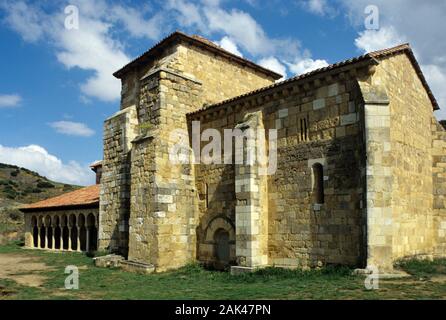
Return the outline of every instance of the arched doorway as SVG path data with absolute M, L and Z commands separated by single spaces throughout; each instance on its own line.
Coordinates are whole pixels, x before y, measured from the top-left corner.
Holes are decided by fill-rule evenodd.
M 228 232 L 223 229 L 218 229 L 220 230 L 217 230 L 214 237 L 215 245 L 215 256 L 216 260 L 221 266 L 225 266 L 229 265 L 230 259 L 230 239 L 229 232 Z
M 234 225 L 230 219 L 225 216 L 217 216 L 210 220 L 204 232 L 204 239 L 200 240 L 199 251 L 199 260 L 205 263 L 206 265 L 215 269 L 224 270 L 231 265 L 235 263 L 236 258 L 235 253 L 235 230 Z

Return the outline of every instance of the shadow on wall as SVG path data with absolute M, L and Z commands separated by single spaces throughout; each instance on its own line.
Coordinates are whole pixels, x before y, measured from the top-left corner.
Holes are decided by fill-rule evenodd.
M 200 220 L 197 229 L 197 260 L 208 267 L 220 270 L 225 269 L 232 265 L 236 264 L 235 246 L 236 242 L 235 235 L 235 209 L 236 203 L 235 192 L 234 165 L 201 165 L 200 170 L 204 171 L 206 176 L 223 177 L 223 181 L 214 184 L 202 177 L 198 178 L 201 184 L 200 197 Z M 212 171 L 219 174 L 212 175 Z

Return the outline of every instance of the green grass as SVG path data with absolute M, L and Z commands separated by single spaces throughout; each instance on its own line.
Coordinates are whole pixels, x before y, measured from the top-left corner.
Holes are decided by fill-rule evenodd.
M 408 273 L 416 277 L 421 278 L 430 278 L 437 275 L 446 275 L 446 259 L 436 259 L 432 261 L 424 260 L 419 260 L 413 259 L 411 260 L 406 260 L 400 261 L 396 264 Z
M 0 280 L 0 290 L 9 290 L 7 294 L 3 295 L 3 299 L 198 299 L 446 299 L 446 287 L 445 283 L 407 279 L 388 281 L 381 280 L 379 290 L 365 290 L 363 277 L 351 275 L 351 269 L 333 267 L 307 271 L 266 268 L 253 273 L 233 276 L 226 272 L 208 271 L 195 264 L 188 265 L 178 270 L 157 274 L 143 275 L 124 272 L 118 269 L 95 268 L 92 259 L 83 254 L 75 253 L 56 253 L 22 249 L 15 244 L 0 247 L 0 259 L 2 254 L 11 253 L 38 258 L 55 269 L 42 273 L 49 278 L 40 289 L 21 286 L 9 280 Z M 80 269 L 80 290 L 63 290 L 66 275 L 64 271 L 67 265 L 77 265 Z

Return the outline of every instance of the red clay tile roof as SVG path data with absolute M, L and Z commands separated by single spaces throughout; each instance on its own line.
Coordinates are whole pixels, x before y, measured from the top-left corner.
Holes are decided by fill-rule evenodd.
M 255 95 L 259 93 L 263 93 L 267 91 L 290 83 L 299 81 L 337 69 L 341 69 L 361 63 L 379 64 L 378 59 L 389 56 L 405 52 L 408 56 L 428 95 L 430 99 L 434 110 L 439 110 L 439 106 L 423 74 L 421 69 L 409 44 L 407 43 L 398 46 L 365 54 L 361 56 L 356 57 L 346 60 L 303 74 L 299 75 L 271 85 L 264 87 L 255 90 L 205 107 L 196 111 L 189 113 L 189 115 L 194 115 L 206 110 L 213 109 L 226 104 L 240 100 L 246 97 Z
M 100 185 L 93 185 L 84 188 L 55 197 L 44 200 L 31 204 L 25 206 L 19 209 L 24 212 L 33 211 L 37 211 L 45 209 L 58 209 L 78 207 L 92 207 L 99 206 Z
M 196 35 L 192 36 L 186 34 L 179 31 L 176 31 L 165 38 L 151 48 L 140 56 L 135 59 L 113 74 L 117 78 L 121 78 L 126 72 L 143 63 L 160 55 L 163 50 L 172 43 L 179 41 L 183 41 L 205 49 L 242 65 L 247 66 L 272 78 L 275 80 L 282 78 L 282 75 L 265 68 L 251 61 L 231 53 L 225 50 L 211 41 Z

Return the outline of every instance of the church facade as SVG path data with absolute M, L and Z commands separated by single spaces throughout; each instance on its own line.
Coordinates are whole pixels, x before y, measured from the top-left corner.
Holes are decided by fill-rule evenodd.
M 229 266 L 235 272 L 270 266 L 296 268 L 340 264 L 359 268 L 376 267 L 382 272 L 391 271 L 396 260 L 409 256 L 444 256 L 446 252 L 446 132 L 433 116 L 438 105 L 409 46 L 405 45 L 364 55 L 280 82 L 280 75 L 226 51 L 203 38 L 175 32 L 114 74 L 123 84 L 120 110 L 104 122 L 104 151 L 99 208 L 98 248 L 125 256 L 128 263 L 162 271 L 183 266 L 193 260 L 216 267 Z M 205 135 L 206 130 L 224 135 L 226 130 L 265 132 L 264 139 L 256 140 L 252 148 L 267 150 L 264 159 L 276 159 L 273 171 L 265 174 L 265 162 L 230 161 L 237 155 L 247 155 L 247 144 L 228 150 Z M 173 162 L 172 151 L 179 142 L 172 133 L 181 131 L 187 146 L 178 152 L 188 161 Z M 196 161 L 212 141 L 214 153 L 226 154 L 224 161 Z

